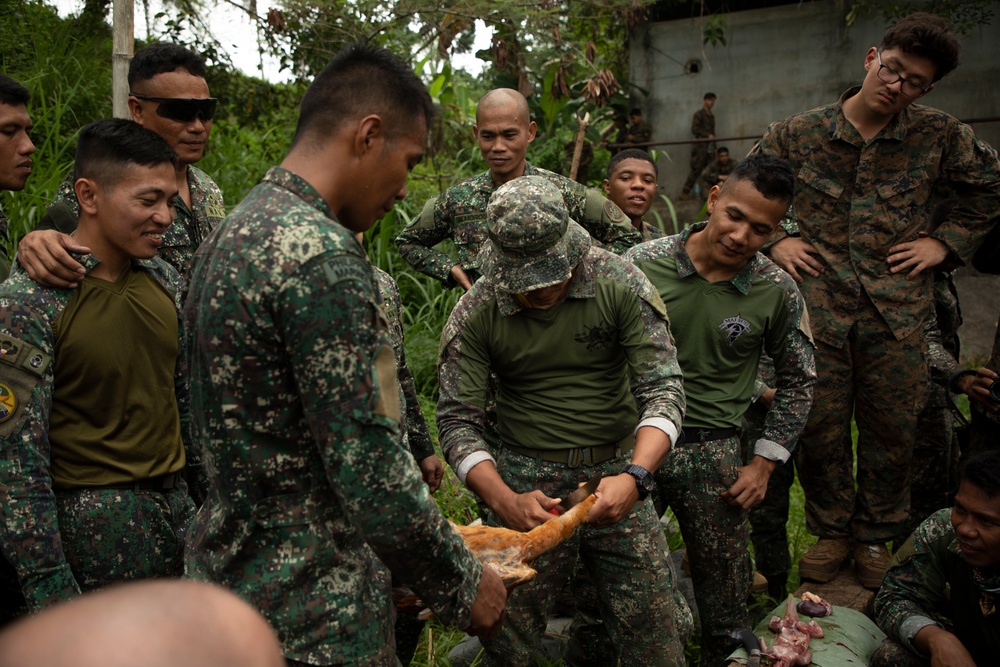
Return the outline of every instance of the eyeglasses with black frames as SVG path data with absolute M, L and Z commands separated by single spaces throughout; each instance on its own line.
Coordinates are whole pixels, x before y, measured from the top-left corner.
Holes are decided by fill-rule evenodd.
M 877 75 L 880 80 L 888 84 L 892 84 L 897 82 L 901 82 L 900 91 L 906 96 L 912 98 L 916 98 L 928 92 L 929 87 L 921 87 L 900 75 L 893 67 L 883 64 L 881 60 L 880 54 L 877 50 L 877 56 L 879 67 L 877 71 Z

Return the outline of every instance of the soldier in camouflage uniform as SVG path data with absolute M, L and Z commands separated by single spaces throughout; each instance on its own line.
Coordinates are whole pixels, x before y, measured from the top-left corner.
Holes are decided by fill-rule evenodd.
M 880 591 L 874 601 L 875 619 L 889 637 L 875 653 L 869 664 L 878 667 L 902 667 L 936 665 L 969 666 L 994 664 L 1000 649 L 1000 461 L 1000 452 L 995 450 L 978 454 L 965 462 L 953 508 L 940 510 L 922 523 L 911 537 L 894 555 Z
M 680 234 L 637 246 L 624 255 L 648 276 L 671 314 L 687 402 L 682 438 L 656 476 L 658 493 L 675 511 L 687 548 L 702 630 L 702 665 L 719 666 L 733 648 L 732 632 L 749 625 L 746 598 L 750 591 L 752 569 L 747 549 L 749 544 L 748 510 L 762 501 L 773 469 L 786 462 L 808 414 L 816 374 L 805 304 L 793 280 L 758 251 L 778 227 L 792 199 L 793 177 L 787 162 L 758 154 L 742 161 L 723 186 L 713 186 L 708 199 L 709 221 L 687 228 Z M 761 351 L 774 361 L 776 376 L 774 398 L 751 462 L 743 467 L 738 430 L 753 399 Z
M 918 416 L 928 393 L 923 324 L 931 309 L 931 269 L 945 261 L 966 262 L 1000 211 L 1000 162 L 995 151 L 975 137 L 972 129 L 942 112 L 912 103 L 957 65 L 960 43 L 943 19 L 918 13 L 900 21 L 884 35 L 881 46 L 870 48 L 863 64 L 868 73 L 861 87 L 848 90 L 838 102 L 771 124 L 756 150 L 790 159 L 799 180 L 792 211 L 801 236 L 780 238 L 770 249 L 771 257 L 798 280 L 811 313 L 819 380 L 809 421 L 802 435 L 797 469 L 806 495 L 807 528 L 821 539 L 799 562 L 800 575 L 808 580 L 831 581 L 853 551 L 860 580 L 867 588 L 878 589 L 889 557 L 884 543 L 896 536 L 908 517 L 911 461 Z M 955 192 L 959 203 L 932 235 L 923 237 L 928 222 L 933 186 L 941 179 Z M 856 491 L 854 478 L 851 428 L 852 413 L 858 425 Z
M 630 144 L 643 144 L 651 141 L 652 135 L 652 128 L 650 124 L 643 119 L 641 109 L 637 108 L 633 108 L 630 112 L 629 119 L 631 123 L 626 136 L 626 141 Z
M 729 151 L 727 147 L 719 147 L 716 152 L 716 157 L 701 172 L 700 177 L 708 190 L 715 185 L 720 184 L 726 180 L 735 166 L 730 157 Z
M 606 196 L 622 210 L 629 219 L 634 229 L 640 233 L 643 242 L 662 237 L 663 233 L 660 229 L 642 219 L 651 208 L 657 195 L 658 166 L 644 149 L 628 148 L 616 153 L 609 162 L 603 185 Z
M 76 290 L 41 287 L 18 268 L 0 290 L 0 397 L 6 409 L 0 420 L 0 514 L 3 552 L 17 570 L 25 599 L 32 611 L 124 579 L 182 576 L 185 532 L 195 510 L 179 472 L 184 466 L 188 421 L 180 314 L 180 279 L 174 270 L 155 255 L 173 216 L 175 153 L 162 138 L 130 121 L 109 118 L 81 129 L 76 156 L 76 192 L 83 205 L 76 237 L 94 251 L 80 259 L 89 271 Z
M 193 165 L 203 157 L 210 134 L 217 101 L 209 96 L 204 58 L 180 46 L 172 44 L 152 44 L 136 53 L 130 65 L 128 79 L 131 92 L 127 103 L 133 120 L 161 135 L 171 146 L 180 158 L 176 179 L 180 195 L 174 203 L 174 223 L 169 229 L 159 252 L 161 257 L 177 270 L 186 285 L 194 252 L 211 230 L 225 215 L 222 193 L 209 176 Z M 18 260 L 33 279 L 47 286 L 73 287 L 82 274 L 82 267 L 67 251 L 75 253 L 86 252 L 68 235 L 74 231 L 79 209 L 71 180 L 66 180 L 60 187 L 48 214 L 39 223 L 35 230 L 23 238 L 18 249 Z
M 991 355 L 985 366 L 974 371 L 961 369 L 956 371 L 950 379 L 948 387 L 952 392 L 963 393 L 969 396 L 972 415 L 967 446 L 962 452 L 962 459 L 979 452 L 997 449 L 1000 444 L 1000 402 L 991 398 L 990 388 L 1000 380 L 1000 324 L 998 326 Z
M 395 666 L 390 570 L 405 580 L 442 621 L 482 634 L 497 630 L 506 596 L 500 576 L 481 565 L 443 518 L 400 440 L 400 395 L 394 358 L 371 266 L 353 234 L 366 230 L 404 196 L 407 171 L 420 161 L 434 107 L 424 86 L 398 58 L 374 45 L 356 44 L 344 48 L 316 78 L 304 95 L 292 150 L 211 234 L 196 254 L 185 316 L 192 328 L 191 363 L 193 434 L 205 454 L 212 486 L 191 530 L 186 561 L 188 577 L 224 584 L 253 604 L 275 628 L 290 665 Z
M 697 142 L 692 144 L 690 156 L 690 172 L 683 186 L 680 199 L 689 199 L 691 192 L 702 172 L 711 159 L 713 148 L 713 142 Z M 712 112 L 717 96 L 710 92 L 704 95 L 702 108 L 695 113 L 692 120 L 691 132 L 697 139 L 715 139 L 715 120 Z
M 588 522 L 563 544 L 534 562 L 537 579 L 512 591 L 508 617 L 497 640 L 486 642 L 486 666 L 528 666 L 555 594 L 563 588 L 582 559 L 595 585 L 604 622 L 623 665 L 683 665 L 683 647 L 678 638 L 687 622 L 684 608 L 678 608 L 665 558 L 668 547 L 647 496 L 655 470 L 675 439 L 684 408 L 680 374 L 662 302 L 639 271 L 608 251 L 591 247 L 589 235 L 570 218 L 560 191 L 542 175 L 515 179 L 497 189 L 486 211 L 490 241 L 483 264 L 484 276 L 457 304 L 442 334 L 438 423 L 443 452 L 461 480 L 488 503 L 501 526 L 526 531 L 546 521 L 560 500 L 595 473 L 604 473 Z M 483 440 L 485 395 L 490 371 L 498 378 L 498 421 L 502 447 L 495 458 Z
M 0 190 L 19 191 L 23 189 L 31 172 L 32 158 L 35 148 L 28 134 L 33 126 L 26 108 L 30 95 L 27 88 L 9 77 L 0 74 L 0 127 L 6 128 L 0 136 Z M 7 256 L 7 245 L 9 241 L 8 218 L 0 209 L 0 283 L 6 278 L 9 270 L 9 262 Z
M 530 165 L 525 158 L 528 145 L 535 137 L 536 125 L 530 120 L 527 102 L 519 92 L 508 89 L 494 89 L 482 97 L 477 108 L 477 123 L 473 128 L 481 152 L 489 167 L 488 171 L 449 188 L 432 205 L 429 201 L 421 213 L 396 239 L 400 254 L 411 266 L 449 286 L 461 285 L 466 290 L 480 277 L 479 253 L 487 239 L 485 212 L 490 195 L 501 185 L 523 175 L 540 175 L 549 179 L 561 192 L 571 217 L 596 239 L 618 254 L 640 241 L 621 210 L 593 189 L 587 188 L 565 177 Z M 452 239 L 458 255 L 457 261 L 433 247 L 445 239 Z

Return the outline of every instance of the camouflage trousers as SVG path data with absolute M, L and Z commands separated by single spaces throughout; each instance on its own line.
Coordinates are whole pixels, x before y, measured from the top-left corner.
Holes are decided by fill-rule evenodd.
M 513 590 L 508 600 L 507 616 L 498 638 L 484 641 L 486 667 L 518 667 L 532 664 L 534 648 L 544 632 L 547 617 L 556 596 L 573 576 L 581 559 L 590 576 L 606 630 L 624 666 L 655 665 L 684 665 L 683 645 L 679 638 L 684 622 L 690 623 L 690 612 L 676 607 L 679 596 L 666 563 L 667 544 L 649 500 L 636 504 L 625 518 L 612 527 L 597 529 L 585 524 L 557 548 L 541 556 L 532 566 L 539 572 L 534 580 Z M 550 497 L 564 497 L 597 472 L 610 476 L 617 475 L 628 462 L 627 456 L 620 456 L 599 465 L 576 467 L 540 461 L 503 449 L 498 459 L 498 471 L 506 484 L 518 494 L 538 489 Z
M 690 159 L 690 171 L 681 191 L 688 194 L 695 185 L 700 177 L 701 173 L 704 169 L 712 160 L 713 152 L 711 148 L 715 144 L 698 143 L 692 144 Z M 708 196 L 706 191 L 702 196 Z
M 791 566 L 787 528 L 789 512 L 789 494 L 794 481 L 794 462 L 790 459 L 784 463 L 776 466 L 770 477 L 763 502 L 750 510 L 749 517 L 751 527 L 750 540 L 753 545 L 755 568 L 772 583 L 779 578 L 787 576 Z M 763 432 L 767 411 L 754 403 L 748 410 L 744 417 L 743 451 L 745 464 L 754 457 L 753 447 Z
M 82 590 L 86 591 L 101 588 L 116 582 L 146 578 L 181 577 L 184 572 L 184 549 L 186 532 L 194 516 L 195 508 L 184 480 L 179 480 L 178 486 L 165 492 L 106 489 L 56 491 L 57 513 L 63 547 L 68 564 Z
M 959 453 L 958 437 L 954 427 L 955 422 L 948 405 L 946 388 L 930 383 L 927 403 L 919 416 L 913 453 L 909 517 L 903 530 L 895 536 L 894 543 L 901 545 L 920 523 L 939 509 L 950 507 L 956 490 Z
M 927 400 L 928 382 L 925 343 L 920 329 L 898 342 L 870 300 L 863 295 L 857 318 L 842 349 L 816 340 L 815 357 L 818 377 L 808 422 L 800 438 L 796 466 L 805 495 L 806 522 L 809 532 L 827 538 L 850 536 L 859 543 L 884 543 L 896 537 L 905 526 L 909 514 L 911 465 L 918 416 Z M 858 427 L 856 490 L 851 429 L 852 412 Z
M 360 660 L 343 663 L 324 665 L 321 667 L 403 667 L 396 654 L 394 642 L 390 642 L 376 654 L 368 656 Z M 285 658 L 287 667 L 317 667 L 312 663 L 308 663 Z M 350 641 L 349 637 L 345 641 Z
M 752 567 L 748 551 L 749 529 L 747 512 L 724 502 L 720 495 L 735 483 L 742 458 L 738 437 L 698 442 L 683 442 L 672 449 L 656 474 L 657 493 L 663 502 L 672 508 L 680 526 L 687 550 L 693 585 L 701 623 L 702 665 L 714 667 L 722 664 L 735 646 L 731 633 L 750 624 L 746 600 L 752 583 Z
M 929 667 L 930 661 L 917 655 L 895 640 L 887 638 L 874 652 L 868 663 L 870 667 Z

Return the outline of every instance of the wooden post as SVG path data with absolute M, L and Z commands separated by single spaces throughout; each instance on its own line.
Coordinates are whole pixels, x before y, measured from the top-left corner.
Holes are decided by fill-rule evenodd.
M 134 0 L 113 0 L 113 85 L 112 89 L 113 111 L 113 116 L 117 118 L 130 118 L 127 101 L 129 93 L 127 78 L 130 62 L 134 52 Z
M 586 112 L 583 118 L 577 117 L 578 123 L 578 130 L 575 142 L 573 156 L 569 178 L 572 180 L 576 180 L 578 170 L 581 156 L 584 139 L 589 122 L 590 116 L 589 112 Z

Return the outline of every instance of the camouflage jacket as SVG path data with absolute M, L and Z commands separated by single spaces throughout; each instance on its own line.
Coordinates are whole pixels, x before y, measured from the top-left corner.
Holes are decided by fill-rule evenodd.
M 920 629 L 930 625 L 944 627 L 957 635 L 978 665 L 993 664 L 1000 647 L 1000 570 L 975 568 L 962 558 L 955 532 L 950 521 L 951 509 L 942 509 L 926 519 L 896 553 L 890 562 L 883 584 L 874 601 L 875 619 L 882 630 L 917 653 L 912 641 Z
M 930 309 L 932 272 L 924 271 L 915 280 L 906 280 L 906 272 L 891 275 L 886 259 L 891 246 L 916 239 L 926 228 L 933 208 L 928 205 L 935 183 L 941 179 L 955 191 L 959 202 L 931 236 L 944 243 L 959 261 L 966 262 L 1000 214 L 1000 163 L 995 150 L 975 137 L 972 129 L 941 111 L 915 104 L 903 110 L 872 140 L 866 143 L 843 114 L 843 102 L 860 90 L 853 87 L 837 103 L 799 114 L 772 124 L 755 150 L 789 159 L 798 179 L 791 215 L 803 239 L 815 247 L 825 270 L 819 278 L 806 277 L 800 288 L 811 311 L 814 337 L 827 344 L 840 348 L 852 327 L 862 290 L 868 295 L 898 340 L 921 328 Z
M 935 271 L 933 282 L 933 309 L 925 322 L 924 335 L 928 345 L 927 355 L 930 377 L 933 382 L 946 387 L 951 375 L 963 369 L 958 360 L 960 354 L 958 332 L 962 319 L 959 306 L 957 290 L 952 272 Z
M 681 377 L 666 311 L 652 285 L 636 268 L 606 250 L 592 247 L 577 266 L 565 300 L 549 311 L 553 318 L 574 316 L 566 309 L 578 300 L 615 300 L 612 309 L 621 319 L 601 322 L 590 329 L 604 332 L 603 339 L 621 347 L 621 377 L 631 379 L 631 394 L 638 408 L 635 424 L 650 418 L 664 418 L 680 428 L 685 404 Z M 442 451 L 462 480 L 474 463 L 485 459 L 488 449 L 483 437 L 485 424 L 484 395 L 471 395 L 470 380 L 483 380 L 491 370 L 497 373 L 498 395 L 502 398 L 506 384 L 519 383 L 518 397 L 529 396 L 521 402 L 533 402 L 522 377 L 507 378 L 503 367 L 532 361 L 499 358 L 491 339 L 504 336 L 503 332 L 484 330 L 487 320 L 481 314 L 511 322 L 531 315 L 513 295 L 495 288 L 488 279 L 480 280 L 460 299 L 444 328 L 439 363 L 440 393 L 437 416 Z M 570 340 L 549 337 L 541 342 L 537 357 L 556 356 L 565 348 L 582 349 L 579 344 L 587 344 L 587 350 L 602 350 L 587 334 L 579 333 Z M 587 441 L 576 446 L 591 446 L 617 439 L 621 434 L 610 434 L 599 424 Z M 573 401 L 564 401 L 557 405 L 539 405 L 539 412 L 564 414 Z M 565 368 L 567 384 L 580 372 L 587 371 L 587 355 L 579 354 L 580 369 Z M 541 432 L 552 426 L 540 417 L 536 429 Z M 608 396 L 615 381 L 609 378 L 602 397 Z M 559 382 L 559 378 L 539 378 L 546 383 Z M 617 286 L 612 290 L 605 288 L 609 281 Z M 500 348 L 505 341 L 495 341 Z
M 628 128 L 627 142 L 631 144 L 639 144 L 651 141 L 652 135 L 652 127 L 646 120 L 641 120 Z
M 446 522 L 399 438 L 400 400 L 392 348 L 380 310 L 374 274 L 359 242 L 333 218 L 329 206 L 309 183 L 285 169 L 275 166 L 205 241 L 195 255 L 185 317 L 193 336 L 190 351 L 193 439 L 204 450 L 210 485 L 208 496 L 190 529 L 185 572 L 192 578 L 216 582 L 236 592 L 260 611 L 275 629 L 288 659 L 313 664 L 355 663 L 386 649 L 392 636 L 392 614 L 389 567 L 447 623 L 467 626 L 483 568 Z
M 493 192 L 499 187 L 488 171 L 449 188 L 439 197 L 433 207 L 426 206 L 420 216 L 402 231 L 396 240 L 401 256 L 417 270 L 439 280 L 450 287 L 456 284 L 450 277 L 451 268 L 458 263 L 475 280 L 480 275 L 478 255 L 487 239 L 486 220 L 486 207 Z M 640 241 L 639 235 L 619 208 L 594 190 L 555 173 L 526 164 L 525 175 L 540 175 L 549 178 L 562 192 L 571 218 L 579 223 L 592 237 L 619 254 Z M 457 261 L 433 247 L 445 239 L 452 239 L 457 252 Z
M 180 196 L 176 198 L 174 208 L 174 220 L 164 233 L 163 243 L 158 250 L 158 255 L 178 271 L 184 282 L 182 294 L 186 294 L 191 261 L 195 251 L 208 234 L 225 216 L 225 208 L 221 190 L 209 176 L 193 165 L 189 165 L 187 179 L 192 201 L 190 209 Z M 75 215 L 79 217 L 79 207 L 71 178 L 67 178 L 59 187 L 53 203 L 64 202 Z M 43 221 L 35 229 L 47 229 Z M 65 233 L 70 233 L 74 230 L 59 229 Z
M 754 452 L 771 460 L 786 462 L 809 415 L 816 372 L 808 315 L 803 299 L 791 277 L 759 252 L 730 280 L 728 293 L 718 291 L 710 304 L 701 296 L 698 300 L 707 310 L 727 301 L 732 304 L 721 313 L 738 314 L 746 330 L 739 334 L 740 344 L 727 343 L 726 321 L 712 327 L 719 338 L 713 339 L 711 331 L 690 331 L 688 322 L 676 317 L 672 329 L 680 349 L 682 362 L 686 357 L 683 346 L 685 340 L 718 341 L 707 345 L 715 351 L 695 360 L 701 367 L 697 373 L 682 364 L 689 413 L 718 414 L 729 400 L 736 400 L 732 418 L 736 424 L 755 399 L 757 375 L 761 354 L 765 353 L 774 362 L 776 392 L 760 438 L 754 446 Z M 676 299 L 690 300 L 691 279 L 699 275 L 684 246 L 691 235 L 706 228 L 704 222 L 689 226 L 679 234 L 639 245 L 624 255 L 648 275 L 669 310 Z M 755 369 L 755 373 L 746 375 L 743 387 L 736 388 L 737 378 L 724 376 L 733 356 L 745 356 L 745 362 L 736 365 Z M 747 312 L 751 305 L 769 308 L 762 312 Z M 713 404 L 713 409 L 695 411 L 693 406 Z M 657 264 L 665 266 L 664 270 L 653 270 Z
M 641 224 L 641 234 L 642 242 L 658 239 L 664 236 L 664 232 L 660 229 L 647 221 L 643 220 Z
M 9 221 L 4 211 L 0 208 L 0 282 L 6 279 L 9 269 L 9 259 L 7 253 L 7 245 L 9 242 Z
M 727 165 L 722 165 L 718 159 L 715 159 L 701 171 L 701 178 L 708 188 L 720 183 L 720 176 L 726 175 L 727 176 L 731 173 L 735 166 L 735 164 L 731 158 Z
M 3 552 L 17 571 L 25 597 L 30 607 L 35 610 L 80 594 L 80 588 L 66 560 L 61 541 L 51 474 L 51 449 L 48 433 L 49 419 L 52 409 L 56 338 L 53 326 L 77 290 L 43 287 L 31 280 L 23 269 L 15 266 L 8 281 L 0 285 L 0 449 L 0 510 Z M 133 269 L 150 274 L 172 294 L 180 317 L 180 279 L 174 269 L 158 258 L 133 261 Z M 175 370 L 175 390 L 180 414 L 182 438 L 188 442 L 189 412 L 183 330 L 179 325 L 178 358 Z M 90 255 L 79 258 L 88 273 L 98 264 L 98 260 Z
M 402 305 L 398 286 L 390 275 L 377 267 L 373 266 L 387 324 L 388 332 L 395 357 L 403 407 L 401 412 L 400 429 L 403 444 L 417 461 L 436 454 L 425 418 L 421 409 L 413 376 L 406 362 L 402 316 Z
M 715 135 L 715 119 L 713 114 L 710 110 L 703 107 L 695 113 L 692 120 L 691 131 L 696 138 L 707 138 L 711 135 Z M 702 144 L 704 147 L 708 144 Z

